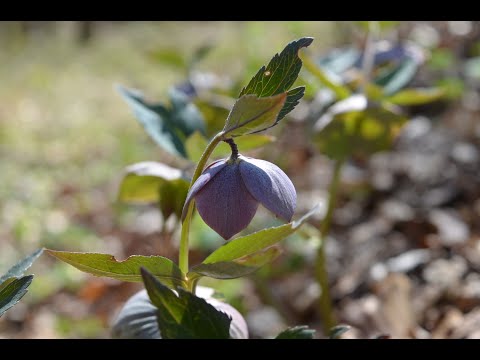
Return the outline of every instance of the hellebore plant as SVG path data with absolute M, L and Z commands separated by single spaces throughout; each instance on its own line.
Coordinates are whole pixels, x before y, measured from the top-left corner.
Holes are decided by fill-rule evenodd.
M 281 253 L 274 245 L 296 231 L 313 213 L 314 209 L 296 221 L 292 221 L 296 207 L 296 191 L 290 179 L 279 167 L 265 160 L 251 158 L 239 154 L 236 139 L 240 145 L 242 137 L 255 137 L 257 133 L 274 126 L 292 110 L 303 96 L 306 87 L 290 89 L 296 80 L 303 64 L 298 55 L 300 49 L 311 44 L 313 38 L 302 38 L 287 45 L 281 53 L 274 56 L 267 66 L 263 66 L 243 89 L 228 115 L 222 130 L 217 132 L 206 146 L 190 179 L 185 170 L 173 169 L 163 164 L 145 162 L 130 167 L 121 186 L 120 197 L 143 201 L 154 195 L 165 218 L 173 214 L 182 220 L 178 267 L 173 261 L 161 256 L 132 256 L 120 262 L 110 255 L 46 250 L 53 256 L 91 274 L 126 281 L 143 281 L 146 291 L 139 292 L 127 302 L 114 322 L 113 334 L 117 337 L 158 338 L 248 338 L 248 333 L 245 321 L 239 313 L 229 305 L 214 299 L 208 289 L 196 286 L 202 276 L 220 279 L 232 279 L 250 274 L 276 258 Z M 176 92 L 172 93 L 172 107 L 147 104 L 139 92 L 119 88 L 140 122 L 156 142 L 166 151 L 175 156 L 189 158 L 190 141 L 208 132 L 197 108 Z M 189 245 L 190 227 L 195 208 L 208 226 L 229 241 L 209 255 L 201 264 L 189 268 Z M 287 223 L 236 238 L 230 239 L 250 224 L 260 204 Z M 231 157 L 207 164 L 215 149 L 223 141 L 231 147 Z M 303 327 L 296 327 L 281 333 L 279 338 L 312 338 L 313 332 Z
M 322 318 L 325 334 L 337 324 L 330 296 L 325 250 L 326 243 L 338 197 L 342 168 L 346 161 L 354 155 L 358 157 L 367 157 L 376 152 L 389 149 L 407 118 L 399 107 L 426 104 L 442 98 L 445 94 L 441 88 L 404 88 L 411 82 L 423 60 L 423 54 L 418 46 L 399 44 L 382 51 L 379 45 L 385 46 L 385 42 L 376 43 L 376 39 L 383 22 L 370 21 L 365 24 L 367 28 L 365 48 L 362 53 L 353 48 L 336 51 L 315 61 L 307 55 L 301 56 L 306 68 L 323 86 L 322 90 L 331 95 L 321 97 L 327 100 L 321 104 L 321 112 L 309 115 L 315 122 L 311 130 L 312 142 L 320 152 L 333 160 L 333 171 L 328 191 L 327 210 L 319 229 L 320 245 L 318 249 L 315 267 L 315 276 L 322 290 L 318 305 L 319 312 Z

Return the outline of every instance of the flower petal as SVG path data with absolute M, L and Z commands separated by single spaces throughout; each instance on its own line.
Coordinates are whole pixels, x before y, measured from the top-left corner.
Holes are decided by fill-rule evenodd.
M 227 240 L 248 226 L 255 214 L 258 207 L 258 201 L 253 198 L 243 183 L 240 173 L 238 163 L 234 163 L 223 167 L 212 180 L 205 184 L 196 194 L 195 199 L 198 211 L 203 220 L 214 230 Z
M 185 219 L 187 210 L 190 202 L 201 189 L 224 167 L 227 166 L 226 159 L 222 159 L 213 162 L 206 168 L 190 189 L 187 195 L 183 208 L 181 217 L 182 221 Z
M 244 183 L 250 194 L 266 208 L 278 216 L 286 221 L 291 221 L 296 208 L 296 191 L 294 185 L 285 173 L 277 166 L 267 161 L 240 156 L 241 160 L 239 164 L 240 172 Z

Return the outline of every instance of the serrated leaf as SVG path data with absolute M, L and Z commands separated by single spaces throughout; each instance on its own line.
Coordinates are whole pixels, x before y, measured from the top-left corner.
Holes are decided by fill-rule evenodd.
M 125 170 L 125 174 L 120 185 L 117 198 L 121 201 L 131 203 L 158 203 L 164 217 L 167 218 L 174 212 L 178 217 L 181 213 L 188 190 L 190 179 L 180 170 L 158 162 L 147 161 L 138 163 L 128 166 Z
M 307 328 L 309 327 L 307 326 L 296 326 L 287 329 L 281 332 L 275 339 L 313 339 L 314 334 L 315 330 Z
M 298 54 L 299 50 L 304 47 L 308 47 L 312 42 L 313 38 L 306 37 L 293 41 L 287 45 L 281 53 L 274 56 L 266 67 L 264 65 L 250 81 L 247 86 L 242 89 L 239 97 L 249 94 L 255 95 L 258 97 L 268 97 L 286 92 L 289 90 L 296 80 L 302 66 L 302 62 Z M 278 117 L 277 122 L 293 109 L 298 101 L 301 97 L 299 91 L 301 90 L 297 90 L 290 94 L 290 99 L 285 102 L 284 109 L 280 113 Z
M 19 302 L 22 297 L 27 293 L 27 289 L 31 283 L 34 275 L 28 275 L 12 281 L 5 287 L 0 291 L 0 317 L 9 309 Z
M 307 56 L 302 55 L 302 59 L 304 62 L 305 68 L 321 83 L 335 93 L 336 97 L 341 100 L 347 98 L 351 93 L 349 89 L 341 83 L 340 79 L 326 69 L 321 68 L 321 66 L 314 63 L 314 61 Z
M 147 256 L 133 255 L 122 261 L 117 261 L 114 256 L 108 254 L 90 253 L 56 251 L 47 249 L 46 252 L 54 257 L 71 265 L 84 272 L 101 277 L 107 277 L 123 281 L 134 282 L 138 282 L 142 281 L 140 269 L 142 267 L 149 270 L 153 275 L 162 280 L 163 283 L 173 288 L 185 285 L 185 278 L 178 266 L 169 259 L 161 256 Z
M 274 260 L 281 254 L 281 249 L 274 247 L 272 247 L 245 257 L 232 261 L 218 262 L 207 264 L 201 264 L 194 267 L 187 276 L 189 278 L 198 275 L 206 276 L 218 279 L 232 279 L 248 275 L 256 271 L 261 267 L 268 263 L 272 262 Z
M 255 253 L 271 246 L 283 239 L 292 234 L 318 210 L 318 205 L 298 220 L 276 227 L 266 229 L 241 237 L 231 240 L 216 250 L 202 262 L 204 264 L 210 264 L 220 262 L 233 261 Z
M 383 104 L 379 104 L 368 101 L 364 95 L 357 94 L 335 104 L 318 120 L 314 127 L 314 142 L 321 152 L 334 159 L 342 159 L 355 154 L 364 156 L 390 148 L 395 137 L 398 133 L 401 127 L 406 121 L 406 117 L 387 107 Z
M 151 301 L 158 308 L 157 317 L 159 327 L 162 338 L 167 339 L 227 339 L 230 337 L 229 330 L 232 319 L 226 314 L 217 310 L 211 305 L 204 300 L 181 288 L 177 288 L 178 297 L 174 292 L 164 285 L 154 276 L 146 270 L 142 268 L 142 275 L 145 286 Z
M 148 135 L 161 147 L 166 151 L 174 155 L 185 157 L 186 155 L 182 137 L 184 137 L 180 130 L 176 128 L 169 118 L 169 112 L 163 105 L 159 104 L 154 105 L 146 103 L 141 92 L 118 85 L 117 89 L 122 96 L 126 101 L 133 111 L 136 118 L 144 128 Z
M 0 284 L 1 284 L 10 278 L 17 278 L 23 275 L 24 273 L 43 252 L 43 248 L 40 248 L 30 255 L 26 257 L 18 262 L 7 271 L 0 279 Z
M 429 103 L 441 99 L 445 94 L 444 90 L 439 88 L 412 88 L 408 89 L 402 90 L 389 97 L 384 100 L 386 100 L 397 105 L 419 105 Z
M 351 329 L 351 326 L 347 325 L 338 325 L 330 329 L 329 334 L 329 338 L 332 339 L 338 339 L 342 335 Z
M 223 131 L 226 137 L 234 137 L 253 133 L 264 130 L 276 124 L 278 115 L 285 103 L 287 95 L 285 92 L 278 95 L 269 97 L 258 97 L 254 95 L 245 95 L 239 98 L 233 107 L 227 119 Z

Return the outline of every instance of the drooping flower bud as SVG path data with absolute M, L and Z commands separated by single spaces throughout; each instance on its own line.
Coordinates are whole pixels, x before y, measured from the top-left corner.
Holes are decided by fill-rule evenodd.
M 259 203 L 285 221 L 291 221 L 296 207 L 296 192 L 294 186 L 289 178 L 278 166 L 266 161 L 238 155 L 229 159 L 223 159 L 214 162 L 207 167 L 191 188 L 187 196 L 182 215 L 182 220 L 185 216 L 189 204 L 194 198 L 199 213 L 203 220 L 214 230 L 227 240 L 248 226 L 256 213 Z

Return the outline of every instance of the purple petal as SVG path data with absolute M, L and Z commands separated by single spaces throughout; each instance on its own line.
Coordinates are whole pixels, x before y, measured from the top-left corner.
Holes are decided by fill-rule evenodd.
M 203 220 L 214 230 L 226 240 L 227 240 L 248 226 L 255 214 L 258 207 L 258 203 L 249 192 L 243 183 L 239 168 L 239 163 L 227 165 L 210 181 L 197 192 L 195 199 L 198 211 Z
M 240 156 L 241 160 L 239 166 L 241 175 L 245 185 L 252 196 L 266 208 L 271 211 L 276 215 L 286 221 L 291 221 L 293 215 L 296 208 L 296 191 L 294 185 L 285 173 L 277 166 L 267 161 Z
M 187 195 L 182 212 L 182 216 L 181 217 L 182 221 L 185 219 L 187 210 L 190 202 L 201 189 L 224 167 L 227 166 L 226 159 L 223 159 L 212 162 L 209 166 L 208 165 L 190 189 Z

